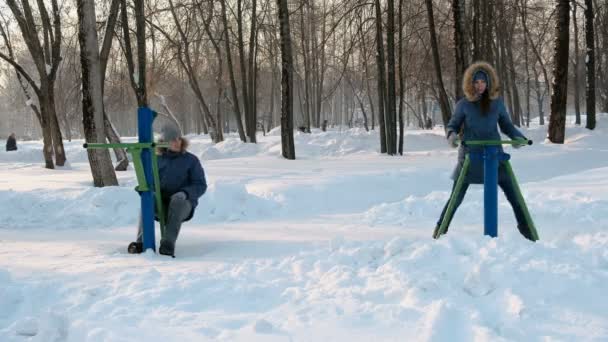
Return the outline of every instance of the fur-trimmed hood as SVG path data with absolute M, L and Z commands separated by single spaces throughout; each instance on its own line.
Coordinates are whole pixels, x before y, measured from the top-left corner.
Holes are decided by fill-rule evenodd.
M 184 153 L 187 152 L 187 149 L 190 145 L 190 143 L 188 139 L 182 136 L 182 137 L 178 138 L 180 139 L 182 143 L 181 146 L 180 153 Z M 157 147 L 156 149 L 156 153 L 157 155 L 161 155 L 166 152 L 170 150 L 169 149 L 165 147 Z M 161 142 L 163 141 L 159 141 L 157 142 Z
M 496 71 L 488 62 L 479 61 L 470 65 L 466 70 L 463 77 L 463 91 L 465 96 L 468 101 L 475 101 L 477 97 L 475 91 L 473 83 L 473 77 L 476 71 L 480 69 L 486 72 L 486 73 L 490 79 L 490 89 L 488 89 L 489 98 L 493 100 L 499 97 L 500 88 L 499 83 L 499 79 Z

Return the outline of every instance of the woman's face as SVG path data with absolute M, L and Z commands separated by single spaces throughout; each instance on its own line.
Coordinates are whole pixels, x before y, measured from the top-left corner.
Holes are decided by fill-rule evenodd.
M 484 93 L 486 89 L 487 85 L 485 81 L 480 79 L 474 82 L 474 87 L 477 95 L 480 95 Z

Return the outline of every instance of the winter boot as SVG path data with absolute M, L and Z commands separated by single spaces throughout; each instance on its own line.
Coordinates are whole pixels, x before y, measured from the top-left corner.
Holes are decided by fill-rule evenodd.
M 175 258 L 174 253 L 174 245 L 171 244 L 167 242 L 161 241 L 161 243 L 159 249 L 159 253 L 162 255 L 166 255 Z
M 131 254 L 139 254 L 143 252 L 143 243 L 141 242 L 131 242 L 128 247 L 128 253 Z

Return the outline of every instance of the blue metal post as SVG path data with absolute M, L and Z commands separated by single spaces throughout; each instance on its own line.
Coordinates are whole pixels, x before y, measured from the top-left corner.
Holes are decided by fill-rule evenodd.
M 484 235 L 488 235 L 492 237 L 497 237 L 497 226 L 498 222 L 497 211 L 498 202 L 497 198 L 498 176 L 498 146 L 485 145 L 484 148 Z
M 142 163 L 148 187 L 148 191 L 141 192 L 141 210 L 143 237 L 142 241 L 144 251 L 150 248 L 155 250 L 154 210 L 153 179 L 152 160 L 151 149 L 144 148 L 141 153 Z M 154 112 L 149 108 L 141 106 L 138 110 L 138 134 L 140 143 L 149 143 L 153 141 L 152 130 L 152 123 L 154 119 Z

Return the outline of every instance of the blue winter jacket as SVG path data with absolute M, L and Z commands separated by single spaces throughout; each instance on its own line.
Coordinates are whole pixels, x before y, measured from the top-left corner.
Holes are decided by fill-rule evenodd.
M 159 174 L 161 191 L 164 207 L 168 206 L 171 196 L 176 193 L 181 191 L 185 192 L 192 206 L 192 211 L 186 220 L 190 220 L 198 203 L 198 199 L 206 192 L 207 185 L 203 168 L 198 158 L 193 154 L 186 151 L 182 152 L 174 152 L 167 149 L 158 159 Z
M 500 140 L 501 136 L 498 130 L 499 126 L 501 131 L 512 139 L 519 137 L 525 138 L 523 134 L 514 126 L 506 109 L 503 100 L 499 98 L 491 100 L 490 111 L 483 116 L 481 112 L 479 101 L 470 101 L 465 97 L 457 103 L 455 111 L 447 126 L 447 134 L 457 134 L 464 123 L 464 141 L 479 140 Z M 472 159 L 465 181 L 471 184 L 483 184 L 483 161 Z M 458 156 L 458 163 L 452 175 L 452 179 L 456 180 L 463 165 L 466 153 L 471 152 L 478 152 L 482 151 L 482 147 L 466 147 L 461 144 Z M 499 168 L 499 181 L 508 178 L 502 162 Z M 503 152 L 502 146 L 499 151 Z

